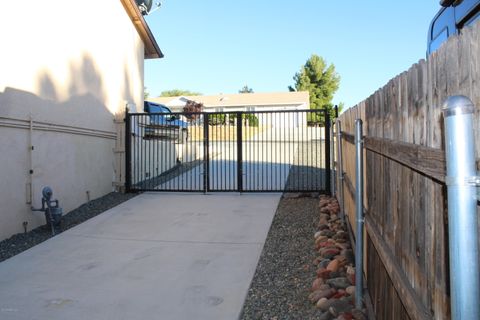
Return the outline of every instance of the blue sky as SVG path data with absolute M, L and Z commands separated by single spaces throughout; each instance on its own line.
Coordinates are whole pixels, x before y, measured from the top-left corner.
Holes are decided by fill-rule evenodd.
M 348 108 L 363 100 L 398 74 L 404 71 L 419 60 L 425 58 L 427 31 L 431 20 L 440 7 L 437 0 L 382 1 L 378 0 L 352 1 L 298 0 L 294 1 L 252 0 L 235 1 L 227 0 L 163 0 L 161 8 L 145 18 L 165 56 L 161 59 L 147 60 L 145 64 L 145 85 L 151 96 L 158 96 L 161 91 L 172 89 L 184 89 L 208 94 L 235 93 L 246 84 L 256 92 L 271 92 L 288 91 L 287 87 L 293 84 L 293 76 L 313 53 L 320 55 L 329 63 L 333 63 L 341 79 L 340 87 L 335 96 L 333 103 L 344 102 Z

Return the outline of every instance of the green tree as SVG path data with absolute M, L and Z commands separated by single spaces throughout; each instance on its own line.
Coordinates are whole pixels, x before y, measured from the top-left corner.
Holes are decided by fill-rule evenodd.
M 253 89 L 248 87 L 248 85 L 244 85 L 246 86 L 242 87 L 242 89 L 237 92 L 241 93 L 254 93 Z
M 168 97 L 187 96 L 195 96 L 202 95 L 201 93 L 193 92 L 188 90 L 172 89 L 174 90 L 170 90 L 162 91 L 160 95 L 162 97 Z
M 338 89 L 340 81 L 340 76 L 336 73 L 334 64 L 327 65 L 326 61 L 321 57 L 313 53 L 312 55 L 295 75 L 293 78 L 295 82 L 295 87 L 290 86 L 289 91 L 308 91 L 310 98 L 310 109 L 327 109 L 333 118 L 334 114 L 332 100 L 335 93 Z M 322 113 L 312 113 L 308 120 L 311 124 L 318 125 L 323 125 L 324 121 Z
M 148 91 L 147 87 L 144 87 L 144 100 L 148 99 L 150 95 Z

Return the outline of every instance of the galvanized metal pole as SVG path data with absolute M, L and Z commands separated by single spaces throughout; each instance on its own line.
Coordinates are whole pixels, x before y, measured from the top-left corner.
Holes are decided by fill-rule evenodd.
M 330 130 L 331 143 L 330 144 L 330 151 L 331 167 L 330 165 L 331 184 L 330 188 L 331 188 L 332 195 L 336 193 L 335 190 L 335 151 L 335 143 L 334 138 L 335 140 L 334 129 L 334 125 L 331 125 Z
M 476 186 L 478 179 L 475 164 L 475 159 L 473 121 L 474 106 L 470 99 L 464 96 L 451 96 L 445 102 L 443 107 L 445 130 L 446 157 L 447 171 L 446 183 L 448 188 L 449 255 L 450 267 L 451 307 L 453 320 L 480 320 L 480 298 L 478 236 Z
M 363 124 L 361 119 L 356 119 L 356 126 L 355 143 L 356 151 L 356 185 L 355 189 L 356 191 L 355 195 L 356 213 L 356 230 L 355 253 L 355 305 L 357 309 L 362 309 L 363 293 L 363 226 L 364 222 L 363 211 Z
M 344 189 L 343 191 L 344 183 L 343 160 L 342 144 L 342 140 L 341 121 L 337 119 L 336 123 L 337 127 L 337 161 L 338 173 L 339 181 L 337 185 L 340 208 L 340 219 L 344 220 L 345 211 L 344 210 Z

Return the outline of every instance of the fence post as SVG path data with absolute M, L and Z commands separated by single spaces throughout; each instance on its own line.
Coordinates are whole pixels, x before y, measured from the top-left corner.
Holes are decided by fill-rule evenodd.
M 236 116 L 237 134 L 237 191 L 239 192 L 243 192 L 243 162 L 242 139 L 243 141 L 242 132 L 242 119 L 243 113 L 241 112 L 237 112 Z
M 356 119 L 356 132 L 355 136 L 356 158 L 356 185 L 355 189 L 356 219 L 355 263 L 355 305 L 357 309 L 362 309 L 363 293 L 363 226 L 364 222 L 363 211 L 363 140 L 363 123 L 361 119 Z
M 331 123 L 330 118 L 330 114 L 328 110 L 324 110 L 325 124 L 325 152 L 326 156 L 325 163 L 325 175 L 326 179 L 325 184 L 325 190 L 326 188 L 328 194 L 332 196 L 332 190 L 330 189 L 331 185 L 331 183 L 330 178 L 331 180 L 330 172 L 331 168 L 330 159 L 331 156 L 330 151 L 330 129 Z
M 207 113 L 203 113 L 203 121 L 204 121 L 203 125 L 204 133 L 203 131 L 204 137 L 204 162 L 203 169 L 204 167 L 203 173 L 204 193 L 207 193 L 209 190 L 209 114 Z
M 338 195 L 339 199 L 338 199 L 340 206 L 340 216 L 343 221 L 345 219 L 344 202 L 344 180 L 343 163 L 342 140 L 341 121 L 337 119 L 336 123 L 337 129 L 337 158 L 338 174 L 337 172 L 338 180 L 337 186 L 338 190 Z
M 453 320 L 480 319 L 480 308 L 479 304 L 480 298 L 478 240 L 476 185 L 479 179 L 476 175 L 473 122 L 473 115 L 475 108 L 470 99 L 464 96 L 451 96 L 445 102 L 443 107 L 445 130 L 445 140 L 447 175 L 446 182 L 448 189 L 449 254 L 450 266 L 451 306 Z
M 330 147 L 330 159 L 331 157 L 330 165 L 331 187 L 330 185 L 331 190 L 331 194 L 333 195 L 337 192 L 335 192 L 336 188 L 335 183 L 336 176 L 335 175 L 335 143 L 334 139 L 335 139 L 334 131 L 334 127 L 333 123 L 330 127 L 330 142 L 331 140 Z
M 131 173 L 132 168 L 131 163 L 131 139 L 132 135 L 131 130 L 131 114 L 130 116 L 128 106 L 125 110 L 125 192 L 130 194 L 131 190 L 131 177 L 132 171 Z

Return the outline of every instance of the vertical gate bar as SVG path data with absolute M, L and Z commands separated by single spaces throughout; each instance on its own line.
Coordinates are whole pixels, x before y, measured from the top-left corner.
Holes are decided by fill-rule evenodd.
M 204 180 L 203 178 L 204 186 L 204 193 L 208 192 L 209 190 L 209 137 L 209 116 L 208 112 L 203 114 L 204 120 L 204 152 Z
M 153 165 L 152 156 L 152 149 L 151 151 L 153 139 L 149 139 L 147 140 L 148 144 L 148 168 L 149 172 L 148 179 L 148 187 L 149 189 L 153 189 L 153 176 L 152 163 Z
M 312 155 L 312 167 L 314 168 L 314 172 L 318 172 L 319 168 L 318 167 L 318 158 L 322 156 L 318 154 L 318 143 L 319 139 L 318 134 L 319 129 L 315 126 L 311 129 L 312 131 L 312 136 L 310 142 L 311 140 L 312 150 L 310 150 L 310 151 Z M 311 185 L 315 187 L 315 189 L 320 190 L 321 188 L 318 179 L 314 179 L 314 181 Z M 308 124 L 307 127 L 308 129 Z
M 284 147 L 283 152 L 284 157 L 285 161 L 284 171 L 285 179 L 285 184 L 284 189 L 288 189 L 290 184 L 289 179 L 289 172 L 291 165 L 290 167 L 289 159 L 287 158 L 287 154 L 289 158 L 289 148 L 290 141 L 287 140 L 287 131 L 285 127 L 285 117 L 283 113 L 281 118 L 281 121 L 283 130 L 283 138 L 282 143 Z
M 133 186 L 137 185 L 138 179 L 138 166 L 139 162 L 137 152 L 137 140 L 135 134 L 136 128 L 135 124 L 136 122 L 138 126 L 138 118 L 136 117 L 130 117 L 130 121 L 131 121 L 130 125 L 132 126 L 131 133 L 131 140 L 133 152 L 132 168 L 133 172 L 131 180 L 131 184 L 130 186 L 132 190 L 133 191 L 135 187 Z M 133 123 L 131 122 L 134 121 Z
M 273 176 L 272 172 L 273 166 L 273 161 L 272 148 L 271 137 L 266 136 L 265 138 L 267 142 L 266 142 L 265 146 L 267 153 L 267 157 L 266 159 L 268 167 L 267 166 L 267 171 L 266 171 L 268 179 L 267 180 L 266 191 L 270 191 L 273 190 Z M 266 113 L 265 117 L 266 121 L 270 121 L 271 123 L 271 119 L 272 113 Z
M 296 162 L 297 160 L 296 166 L 297 164 L 297 170 L 299 169 L 300 165 L 300 142 L 301 144 L 300 138 L 301 138 L 300 134 L 300 130 L 296 130 L 296 128 L 290 124 L 290 120 L 289 123 L 293 132 L 294 136 L 296 137 L 297 145 L 296 153 L 294 153 L 294 158 L 296 155 Z M 299 174 L 298 173 L 297 178 L 296 191 L 300 191 L 300 187 L 301 175 Z
M 140 137 L 139 137 L 141 144 L 141 165 L 142 163 L 141 172 L 141 188 L 144 189 L 145 189 L 145 144 L 145 140 L 143 139 L 144 135 L 145 134 L 140 134 Z M 141 115 L 140 117 L 142 125 L 139 127 L 144 128 L 145 126 L 145 120 L 144 115 Z M 141 132 L 144 133 L 144 132 L 145 131 Z
M 273 135 L 272 140 L 275 141 L 275 156 L 277 165 L 275 169 L 275 189 L 280 190 L 281 188 L 278 182 L 280 181 L 280 173 L 278 172 L 282 162 L 281 161 L 280 156 L 281 154 L 279 149 L 279 145 L 277 135 L 278 130 L 276 129 L 272 129 L 272 133 Z M 278 122 L 278 113 L 274 113 L 274 120 L 272 123 L 272 128 L 277 127 L 275 126 Z
M 330 128 L 330 118 L 328 110 L 325 110 L 325 163 L 326 166 L 325 171 L 325 178 L 326 176 L 325 184 L 325 188 L 327 192 L 328 195 L 331 195 L 332 193 L 330 189 L 331 184 L 330 181 Z
M 242 113 L 238 112 L 237 115 L 237 191 L 242 192 L 243 190 L 243 172 L 242 168 L 243 164 L 242 157 Z
M 127 193 L 131 192 L 131 137 L 131 116 L 128 111 L 128 108 L 126 108 L 125 113 L 125 192 Z

